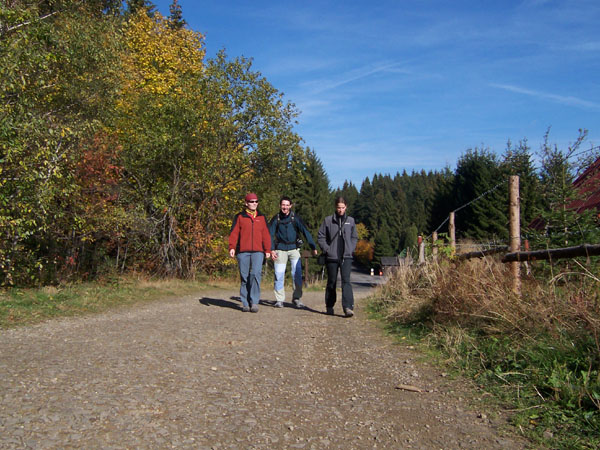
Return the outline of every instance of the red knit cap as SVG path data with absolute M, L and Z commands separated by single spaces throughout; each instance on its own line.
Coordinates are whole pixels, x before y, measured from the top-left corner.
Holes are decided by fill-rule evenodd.
M 258 198 L 256 194 L 254 193 L 248 193 L 245 198 L 246 203 L 247 202 L 253 200 L 257 200 L 258 202 Z

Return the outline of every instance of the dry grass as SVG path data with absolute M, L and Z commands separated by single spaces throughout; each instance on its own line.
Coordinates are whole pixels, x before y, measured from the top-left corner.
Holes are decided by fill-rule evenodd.
M 523 279 L 521 296 L 514 294 L 508 266 L 492 258 L 482 258 L 456 262 L 445 260 L 438 262 L 429 262 L 420 266 L 403 266 L 393 274 L 378 296 L 388 316 L 393 320 L 404 323 L 427 320 L 439 324 L 453 324 L 461 327 L 476 328 L 490 335 L 514 333 L 524 336 L 534 336 L 541 332 L 550 334 L 565 331 L 572 333 L 590 333 L 597 338 L 600 334 L 600 281 L 590 273 L 582 270 L 576 275 L 572 272 L 564 276 L 555 276 L 552 280 L 544 282 L 530 278 Z
M 480 386 L 515 412 L 513 419 L 523 432 L 546 448 L 600 448 L 600 283 L 597 266 L 587 266 L 571 261 L 557 265 L 539 264 L 533 269 L 538 278 L 527 277 L 522 280 L 522 295 L 513 294 L 509 267 L 490 257 L 463 261 L 442 259 L 419 266 L 405 266 L 400 268 L 381 289 L 373 305 L 380 315 L 386 315 L 405 334 L 416 328 L 424 345 L 443 357 L 445 364 L 476 380 Z

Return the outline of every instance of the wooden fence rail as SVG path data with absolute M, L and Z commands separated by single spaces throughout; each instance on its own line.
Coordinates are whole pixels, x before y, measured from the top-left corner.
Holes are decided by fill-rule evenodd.
M 519 262 L 539 260 L 549 260 L 563 258 L 582 257 L 600 255 L 600 244 L 583 244 L 579 246 L 531 251 L 522 251 L 509 253 L 503 256 L 502 261 L 503 263 L 514 262 Z
M 501 247 L 492 249 L 476 251 L 465 253 L 457 254 L 455 259 L 461 260 L 466 259 L 479 258 L 499 253 L 506 253 L 509 247 Z

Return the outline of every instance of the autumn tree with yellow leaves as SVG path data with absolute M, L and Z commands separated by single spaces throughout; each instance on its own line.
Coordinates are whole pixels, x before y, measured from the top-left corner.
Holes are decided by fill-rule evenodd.
M 289 168 L 306 156 L 292 127 L 297 111 L 265 78 L 252 69 L 252 60 L 241 58 L 231 59 L 223 52 L 206 61 L 203 35 L 186 28 L 180 9 L 175 7 L 168 18 L 146 8 L 146 2 L 120 2 L 99 0 L 46 2 L 14 1 L 0 5 L 0 72 L 2 79 L 0 114 L 0 285 L 22 285 L 91 277 L 115 270 L 142 269 L 161 274 L 189 277 L 221 266 L 226 262 L 224 243 L 233 215 L 241 206 L 240 200 L 248 189 L 258 192 L 264 200 L 272 199 L 274 213 L 279 195 L 287 189 Z
M 125 33 L 126 53 L 124 59 L 123 89 L 116 126 L 123 149 L 123 162 L 127 175 L 126 192 L 132 204 L 138 205 L 146 219 L 140 232 L 145 243 L 145 260 L 150 268 L 164 274 L 192 277 L 199 270 L 213 269 L 223 263 L 225 254 L 224 241 L 231 219 L 245 190 L 252 189 L 264 193 L 275 192 L 278 186 L 271 182 L 288 169 L 292 158 L 301 156 L 300 139 L 291 129 L 296 112 L 293 106 L 283 102 L 281 94 L 259 74 L 252 71 L 251 61 L 242 58 L 231 60 L 222 52 L 206 63 L 202 35 L 182 27 L 170 26 L 170 20 L 156 13 L 152 18 L 140 11 L 129 19 Z

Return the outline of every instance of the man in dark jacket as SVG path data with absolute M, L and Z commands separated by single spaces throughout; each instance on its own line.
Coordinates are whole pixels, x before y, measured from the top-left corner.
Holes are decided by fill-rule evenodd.
M 274 262 L 274 271 L 275 275 L 274 288 L 276 307 L 282 307 L 285 300 L 285 294 L 284 283 L 287 261 L 290 261 L 291 274 L 293 283 L 293 289 L 292 300 L 295 307 L 300 308 L 304 307 L 301 301 L 302 293 L 302 271 L 300 250 L 303 244 L 301 234 L 305 237 L 315 256 L 317 255 L 316 245 L 310 233 L 301 218 L 292 211 L 292 203 L 289 197 L 283 196 L 280 201 L 280 212 L 272 218 L 269 225 L 272 247 L 272 258 Z
M 269 258 L 271 250 L 271 241 L 266 219 L 264 215 L 258 212 L 258 198 L 256 194 L 250 193 L 245 196 L 246 208 L 234 217 L 229 237 L 229 253 L 232 258 L 237 255 L 240 276 L 241 280 L 240 295 L 242 306 L 242 311 L 258 312 L 258 306 L 260 298 L 260 286 L 264 257 Z
M 354 299 L 350 278 L 353 255 L 358 240 L 358 236 L 354 219 L 346 214 L 346 201 L 342 196 L 335 199 L 336 213 L 325 218 L 318 231 L 318 243 L 326 257 L 327 277 L 328 275 L 325 297 L 327 314 L 333 315 L 336 301 L 336 286 L 338 270 L 341 270 L 342 292 L 342 304 L 345 317 L 353 317 Z

